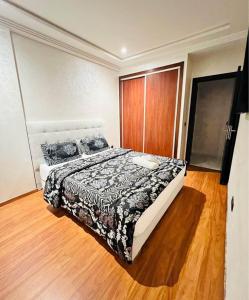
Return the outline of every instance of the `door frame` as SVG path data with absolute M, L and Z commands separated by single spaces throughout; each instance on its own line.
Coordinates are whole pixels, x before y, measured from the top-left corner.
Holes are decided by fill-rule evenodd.
M 190 106 L 189 118 L 188 129 L 187 141 L 185 159 L 187 162 L 189 165 L 191 154 L 193 137 L 195 120 L 196 108 L 197 99 L 198 91 L 198 84 L 202 82 L 206 82 L 210 81 L 219 80 L 225 79 L 236 78 L 238 73 L 236 72 L 228 72 L 230 73 L 225 73 L 200 77 L 193 78 L 192 85 L 192 90 Z

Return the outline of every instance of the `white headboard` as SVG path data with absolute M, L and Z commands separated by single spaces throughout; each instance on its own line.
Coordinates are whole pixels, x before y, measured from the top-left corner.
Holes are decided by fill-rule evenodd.
M 41 188 L 41 182 L 39 170 L 39 167 L 42 162 L 44 162 L 43 156 L 40 145 L 44 143 L 53 143 L 73 140 L 82 138 L 89 135 L 101 133 L 104 134 L 103 122 L 100 120 L 67 120 L 63 121 L 50 121 L 28 122 L 27 123 L 28 134 L 33 165 L 37 188 Z

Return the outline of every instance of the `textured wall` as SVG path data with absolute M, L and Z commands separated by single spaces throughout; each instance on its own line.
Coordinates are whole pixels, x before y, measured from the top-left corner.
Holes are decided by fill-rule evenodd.
M 0 135 L 1 139 L 0 144 L 0 166 L 1 170 L 0 175 L 0 202 L 4 201 L 35 189 L 35 185 L 32 166 L 27 137 L 24 118 L 17 77 L 13 53 L 11 44 L 11 40 L 9 30 L 0 30 Z
M 17 60 L 24 102 L 27 121 L 65 120 L 84 119 L 101 119 L 105 122 L 106 134 L 108 141 L 112 144 L 119 145 L 119 109 L 118 86 L 118 76 L 116 72 L 66 53 L 57 49 L 17 35 L 13 35 L 14 44 Z
M 243 64 L 244 55 L 245 51 L 245 41 L 238 41 L 235 43 L 219 48 L 214 48 L 209 50 L 205 50 L 200 53 L 191 55 L 192 65 L 193 66 L 192 71 L 192 77 L 199 77 L 211 75 L 224 73 L 236 71 L 239 65 Z

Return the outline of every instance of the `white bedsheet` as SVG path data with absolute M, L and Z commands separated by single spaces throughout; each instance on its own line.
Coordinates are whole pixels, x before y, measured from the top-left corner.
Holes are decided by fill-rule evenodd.
M 65 164 L 69 162 L 65 162 L 63 163 L 58 164 L 50 166 L 49 166 L 45 163 L 40 164 L 40 176 L 42 183 L 42 188 L 44 188 L 46 180 L 49 174 L 49 173 L 53 168 L 64 165 Z M 80 158 L 73 160 L 76 161 L 83 158 L 88 158 L 96 155 L 100 153 L 96 153 L 94 154 L 89 155 L 83 154 Z M 106 152 L 110 150 L 111 149 L 108 149 L 101 152 Z

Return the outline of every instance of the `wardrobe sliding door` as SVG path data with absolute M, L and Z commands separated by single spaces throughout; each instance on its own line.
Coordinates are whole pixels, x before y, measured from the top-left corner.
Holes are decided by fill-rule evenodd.
M 179 63 L 173 65 L 128 75 L 120 77 L 120 96 L 121 142 L 121 146 L 125 148 L 130 148 L 136 151 L 158 155 L 172 157 L 177 157 L 178 139 L 180 113 L 181 105 L 181 94 L 183 70 L 183 63 Z
M 144 152 L 159 155 L 172 157 L 174 154 L 175 132 L 177 109 L 177 95 L 178 75 L 179 69 L 176 69 L 168 71 L 160 72 L 149 75 L 146 76 L 146 102 L 145 125 L 145 129 Z
M 136 151 L 143 152 L 143 134 L 144 112 L 144 87 L 145 77 L 141 77 L 127 80 L 121 82 L 121 94 L 122 116 L 122 133 L 121 131 L 122 139 L 122 146 L 125 148 L 130 148 Z

